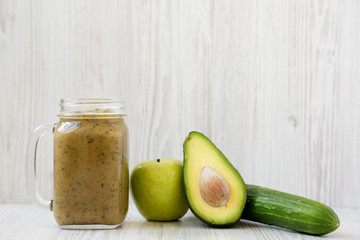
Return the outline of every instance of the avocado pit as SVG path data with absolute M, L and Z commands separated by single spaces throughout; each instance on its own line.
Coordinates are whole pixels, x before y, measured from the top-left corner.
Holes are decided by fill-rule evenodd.
M 202 169 L 199 180 L 201 196 L 206 203 L 214 207 L 221 207 L 227 204 L 230 198 L 230 189 L 229 185 L 225 179 L 215 170 L 211 166 L 205 165 Z

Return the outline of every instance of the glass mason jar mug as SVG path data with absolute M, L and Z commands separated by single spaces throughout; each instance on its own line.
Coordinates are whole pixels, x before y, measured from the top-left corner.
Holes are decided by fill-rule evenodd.
M 36 128 L 30 138 L 27 150 L 27 168 L 28 188 L 33 201 L 49 207 L 54 211 L 55 219 L 62 229 L 112 229 L 118 227 L 124 220 L 128 211 L 129 185 L 128 152 L 128 129 L 124 121 L 124 103 L 120 101 L 111 99 L 62 99 L 60 104 L 61 110 L 59 116 L 59 122 L 55 124 L 45 124 Z M 54 133 L 54 199 L 50 201 L 46 200 L 39 195 L 36 185 L 36 150 L 38 141 L 46 133 Z

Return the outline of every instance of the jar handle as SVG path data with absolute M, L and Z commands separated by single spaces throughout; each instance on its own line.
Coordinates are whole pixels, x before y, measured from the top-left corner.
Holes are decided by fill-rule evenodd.
M 41 138 L 42 137 L 47 134 L 53 134 L 57 125 L 53 123 L 47 123 L 37 127 L 30 136 L 27 147 L 26 159 L 27 177 L 27 186 L 29 195 L 32 202 L 43 207 L 50 207 L 50 210 L 52 210 L 52 201 L 44 199 L 38 192 L 37 183 L 37 174 L 36 167 L 37 155 L 37 151 L 38 143 Z

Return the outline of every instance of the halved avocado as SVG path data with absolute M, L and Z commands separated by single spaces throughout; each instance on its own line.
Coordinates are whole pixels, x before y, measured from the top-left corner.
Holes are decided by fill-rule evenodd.
M 189 206 L 194 215 L 207 224 L 214 226 L 229 226 L 239 221 L 246 202 L 246 186 L 240 174 L 232 165 L 219 149 L 205 136 L 201 133 L 192 131 L 184 141 L 184 186 Z

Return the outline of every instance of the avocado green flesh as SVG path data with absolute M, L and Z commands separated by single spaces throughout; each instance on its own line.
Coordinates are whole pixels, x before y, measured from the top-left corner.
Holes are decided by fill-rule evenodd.
M 214 226 L 228 226 L 238 221 L 239 220 L 246 202 L 246 186 L 240 174 L 226 158 L 218 148 L 204 135 L 198 132 L 190 132 L 184 143 L 184 187 L 190 209 L 199 219 L 208 224 Z M 220 176 L 224 178 L 230 189 L 230 196 L 225 205 L 216 207 L 209 204 L 202 196 L 199 185 L 201 172 L 207 165 L 217 172 Z
M 323 204 L 306 198 L 266 188 L 253 185 L 247 185 L 247 202 L 242 217 L 244 219 L 281 227 L 296 231 L 316 235 L 322 235 L 327 234 L 335 230 L 339 227 L 339 219 L 333 210 L 327 206 Z

